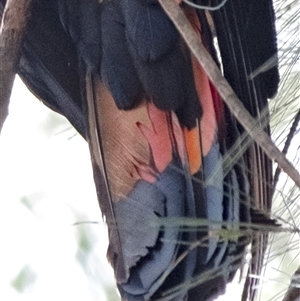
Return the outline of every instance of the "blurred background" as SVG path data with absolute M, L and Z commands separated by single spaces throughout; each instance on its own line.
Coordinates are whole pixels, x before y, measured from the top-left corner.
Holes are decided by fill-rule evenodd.
M 0 300 L 41 301 L 53 300 L 118 301 L 119 297 L 115 288 L 112 270 L 106 260 L 107 239 L 106 228 L 99 209 L 94 186 L 88 147 L 86 143 L 64 118 L 52 112 L 31 94 L 18 78 L 16 78 L 10 106 L 10 114 L 4 126 L 0 142 Z M 291 276 L 300 265 L 300 240 L 295 228 L 299 229 L 300 219 L 300 204 L 299 191 L 285 175 L 281 174 L 276 188 L 273 211 L 275 217 L 279 218 L 284 229 L 283 233 L 270 234 L 270 243 L 266 258 L 260 289 L 259 300 L 281 300 L 291 281 Z M 273 138 L 282 150 L 294 119 L 300 108 L 300 7 L 299 0 L 275 0 L 280 58 L 281 86 L 277 97 L 270 101 Z M 300 137 L 299 124 L 288 152 L 288 157 L 300 171 L 299 154 Z M 235 282 L 228 287 L 228 293 L 219 300 L 239 300 L 241 287 L 238 274 Z
M 87 143 L 75 131 L 64 118 L 50 111 L 28 91 L 18 77 L 15 84 L 10 107 L 10 114 L 0 139 L 0 180 L 1 184 L 0 195 L 0 228 L 1 234 L 0 255 L 0 300 L 106 300 L 116 300 L 112 272 L 106 261 L 107 235 L 96 197 Z M 73 225 L 78 222 L 89 222 L 79 225 Z

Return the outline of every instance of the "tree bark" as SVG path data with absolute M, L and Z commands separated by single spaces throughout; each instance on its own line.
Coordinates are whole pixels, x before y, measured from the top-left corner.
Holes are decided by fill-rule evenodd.
M 4 123 L 8 115 L 8 106 L 14 80 L 20 56 L 22 41 L 26 26 L 28 16 L 29 16 L 31 0 L 7 0 L 2 17 L 0 31 L 0 133 Z

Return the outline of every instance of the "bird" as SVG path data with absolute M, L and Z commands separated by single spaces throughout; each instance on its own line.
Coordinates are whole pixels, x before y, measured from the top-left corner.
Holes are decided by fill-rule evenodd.
M 248 233 L 252 223 L 268 223 L 272 197 L 272 163 L 256 143 L 247 138 L 246 132 L 226 107 L 204 70 L 190 52 L 176 28 L 156 0 L 33 0 L 18 67 L 18 74 L 30 90 L 48 107 L 66 117 L 74 127 L 89 143 L 95 183 L 100 208 L 108 226 L 109 242 L 107 257 L 114 270 L 117 286 L 123 301 L 167 300 L 172 301 L 212 301 L 225 292 L 227 283 L 231 281 L 244 262 L 247 246 L 252 243 L 252 261 L 249 273 L 260 272 L 267 239 L 266 234 Z M 193 7 L 184 1 L 177 1 L 203 43 L 246 108 L 266 132 L 270 133 L 268 118 L 268 99 L 276 94 L 279 80 L 277 64 L 253 77 L 249 76 L 270 58 L 277 58 L 277 51 L 274 8 L 271 0 L 236 1 L 194 0 L 195 5 L 206 6 L 208 10 Z M 243 294 L 242 300 L 255 300 L 255 281 L 248 276 Z M 224 2 L 221 7 L 212 11 L 208 9 Z M 0 12 L 6 1 L 1 0 Z

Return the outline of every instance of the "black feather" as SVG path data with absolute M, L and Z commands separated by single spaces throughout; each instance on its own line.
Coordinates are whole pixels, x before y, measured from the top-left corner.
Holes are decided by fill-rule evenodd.
M 101 59 L 101 78 L 108 86 L 114 98 L 118 108 L 127 110 L 132 108 L 138 104 L 145 97 L 143 88 L 134 67 L 133 61 L 128 49 L 125 34 L 125 26 L 119 2 L 114 0 L 109 1 L 104 1 L 101 5 L 101 23 L 102 51 L 103 55 Z
M 70 37 L 65 31 L 59 19 L 54 0 L 50 2 L 43 0 L 33 2 L 31 14 L 23 44 L 22 55 L 20 61 L 18 73 L 29 89 L 49 107 L 67 117 L 81 135 L 86 136 L 86 118 L 84 112 L 85 106 L 81 91 L 81 76 L 79 65 L 79 60 L 76 47 Z
M 59 0 L 57 3 L 60 20 L 69 36 L 70 36 L 78 51 L 79 55 L 85 62 L 88 68 L 92 71 L 98 70 L 101 56 L 101 40 L 100 7 L 98 0 Z

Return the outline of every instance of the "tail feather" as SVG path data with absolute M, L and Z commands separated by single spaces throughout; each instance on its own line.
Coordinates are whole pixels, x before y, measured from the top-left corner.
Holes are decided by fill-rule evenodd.
M 279 78 L 278 67 L 275 66 L 258 75 L 255 79 L 250 79 L 249 75 L 272 57 L 277 58 L 277 49 L 274 10 L 271 0 L 261 1 L 248 1 L 241 0 L 237 1 L 230 1 L 219 10 L 212 13 L 221 54 L 224 71 L 225 76 L 233 88 L 248 110 L 257 120 L 266 131 L 269 132 L 268 109 L 268 99 L 276 94 L 278 86 Z M 246 151 L 243 156 L 247 172 L 247 176 L 250 180 L 249 194 L 251 197 L 251 208 L 257 209 L 268 215 L 271 209 L 272 195 L 272 162 L 263 152 L 259 146 L 252 144 Z M 251 274 L 261 275 L 265 251 L 267 244 L 268 235 L 256 233 L 252 241 L 252 258 L 242 300 L 254 300 L 255 296 L 255 289 L 252 288 L 258 283 L 258 279 L 249 278 Z M 243 131 L 238 124 L 238 131 L 243 135 Z M 213 1 L 215 5 L 220 1 Z M 255 221 L 255 214 L 251 219 Z
M 118 287 L 124 301 L 145 300 L 200 301 L 212 300 L 225 292 L 226 285 L 233 277 L 242 262 L 246 247 L 250 240 L 238 223 L 257 221 L 255 212 L 263 212 L 267 215 L 271 206 L 271 188 L 272 177 L 271 162 L 254 143 L 245 151 L 239 141 L 244 132 L 225 107 L 201 67 L 191 55 L 173 26 L 156 1 L 141 2 L 136 0 L 129 5 L 128 0 L 110 1 L 87 0 L 81 1 L 62 0 L 52 1 L 41 0 L 35 2 L 20 62 L 19 73 L 29 88 L 49 106 L 65 116 L 89 142 L 95 182 L 100 206 L 108 224 L 110 245 L 108 251 L 108 257 L 114 269 Z M 267 109 L 267 98 L 276 92 L 278 81 L 278 73 L 276 67 L 250 81 L 248 75 L 271 56 L 277 53 L 271 0 L 239 1 L 228 1 L 223 8 L 212 14 L 220 49 L 224 74 L 253 116 L 257 117 L 268 131 L 268 120 L 262 112 Z M 181 5 L 206 47 L 217 61 L 213 38 L 205 13 Z M 253 245 L 253 257 L 251 273 L 261 271 L 267 237 L 258 234 Z M 247 290 L 256 282 L 248 278 L 243 300 L 254 299 L 255 293 Z M 257 15 L 263 23 L 262 13 L 267 23 L 263 26 L 256 24 Z M 234 160 L 227 160 L 227 153 L 233 153 Z M 253 46 L 256 39 L 264 48 Z M 266 27 L 261 38 L 261 27 Z

